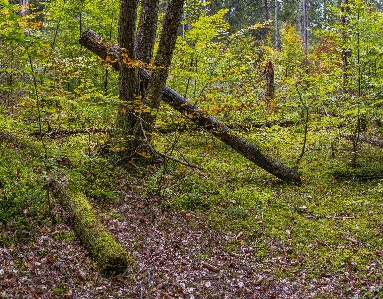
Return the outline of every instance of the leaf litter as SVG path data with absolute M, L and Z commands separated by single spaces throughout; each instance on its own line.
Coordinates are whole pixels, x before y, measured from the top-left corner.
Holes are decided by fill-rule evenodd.
M 128 190 L 125 194 L 121 204 L 111 214 L 104 213 L 102 217 L 104 224 L 114 236 L 127 250 L 133 258 L 133 265 L 125 273 L 112 277 L 106 277 L 100 274 L 78 241 L 73 237 L 67 224 L 47 225 L 40 227 L 34 231 L 32 240 L 27 243 L 0 248 L 0 298 L 195 298 L 325 298 L 358 298 L 364 294 L 377 294 L 381 287 L 376 280 L 362 279 L 352 272 L 326 273 L 325 268 L 321 277 L 310 277 L 305 269 L 297 269 L 298 261 L 289 258 L 289 249 L 287 245 L 270 237 L 266 237 L 268 241 L 268 253 L 266 257 L 256 256 L 257 248 L 250 242 L 240 242 L 247 237 L 242 234 L 220 232 L 209 226 L 208 213 L 176 212 L 164 208 L 161 197 L 144 198 Z M 370 275 L 381 275 L 383 268 L 378 262 L 369 266 Z M 236 250 L 227 249 L 229 244 L 236 244 Z M 290 275 L 277 275 L 281 269 Z M 113 217 L 116 213 L 120 217 Z

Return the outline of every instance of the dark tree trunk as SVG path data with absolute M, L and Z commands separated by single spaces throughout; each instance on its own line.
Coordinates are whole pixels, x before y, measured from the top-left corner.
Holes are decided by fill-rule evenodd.
M 297 26 L 299 34 L 302 38 L 303 40 L 302 28 L 301 11 L 302 5 L 301 7 L 301 2 L 302 1 L 298 0 L 297 7 Z
M 24 16 L 30 13 L 29 6 L 29 0 L 19 0 L 19 4 L 21 8 L 21 10 L 17 12 L 20 16 Z
M 140 59 L 147 63 L 149 62 L 152 55 L 155 38 L 158 7 L 158 0 L 144 0 L 142 8 L 139 27 L 136 40 L 135 39 L 136 15 L 138 0 L 123 0 L 121 5 L 119 25 L 119 44 L 122 49 L 122 53 L 119 57 L 120 85 L 120 96 L 121 104 L 119 110 L 116 124 L 117 134 L 114 135 L 115 139 L 119 141 L 124 140 L 123 144 L 119 144 L 119 148 L 124 150 L 123 154 L 133 155 L 138 152 L 145 152 L 148 148 L 148 143 L 150 143 L 150 134 L 145 134 L 153 130 L 156 113 L 159 107 L 163 89 L 166 84 L 166 80 L 168 75 L 168 69 L 170 65 L 177 35 L 177 30 L 181 22 L 183 4 L 185 0 L 172 0 L 168 6 L 163 26 L 160 43 L 154 63 L 154 70 L 151 78 L 145 89 L 137 80 L 140 80 L 136 63 L 136 58 Z M 135 49 L 135 45 L 142 47 L 144 49 Z M 149 112 L 142 112 L 149 110 Z
M 155 42 L 158 17 L 159 5 L 159 0 L 143 0 L 142 3 L 140 18 L 136 39 L 136 58 L 141 61 L 147 64 L 151 61 L 153 54 L 153 50 Z
M 115 127 L 115 131 L 112 135 L 113 139 L 112 143 L 117 147 L 136 150 L 137 145 L 136 143 L 138 138 L 128 138 L 135 135 L 134 126 L 136 120 L 135 115 L 135 104 L 138 94 L 138 69 L 131 64 L 135 59 L 135 34 L 138 0 L 122 0 L 120 10 L 118 33 L 118 39 L 121 50 L 121 54 L 118 60 L 119 68 L 120 102 Z
M 264 14 L 265 20 L 268 24 L 268 21 L 270 20 L 270 11 L 269 0 L 264 0 Z M 269 32 L 269 26 L 267 25 L 264 29 L 264 38 L 267 39 Z
M 264 0 L 265 14 L 265 19 L 267 22 L 270 18 L 270 14 L 269 5 L 268 1 L 270 0 Z
M 279 161 L 266 154 L 264 154 L 258 146 L 249 142 L 245 139 L 237 135 L 226 126 L 220 123 L 218 120 L 204 112 L 195 105 L 188 102 L 188 100 L 168 87 L 164 87 L 162 95 L 162 100 L 197 124 L 210 132 L 219 139 L 234 149 L 248 159 L 260 167 L 284 181 L 299 184 L 301 181 L 299 173 L 297 171 L 286 166 Z M 117 45 L 110 46 L 108 42 L 99 37 L 95 32 L 88 30 L 81 35 L 79 43 L 105 60 L 109 56 L 112 60 L 118 60 L 121 51 Z M 140 69 L 140 76 L 145 82 L 149 82 L 150 76 L 144 69 Z M 113 67 L 118 70 L 120 64 L 116 63 L 112 63 Z
M 347 45 L 347 32 L 348 20 L 347 16 L 349 12 L 348 4 L 348 0 L 342 0 L 341 5 L 341 15 L 340 19 L 342 28 L 342 39 L 343 45 L 341 54 L 342 56 L 342 81 L 343 79 L 342 86 L 343 91 L 344 93 L 347 89 L 348 83 L 348 58 L 351 57 L 351 50 L 348 49 L 346 43 Z
M 266 86 L 265 94 L 266 102 L 269 102 L 274 96 L 275 85 L 274 84 L 274 70 L 273 63 L 270 61 L 269 61 L 266 66 L 264 73 L 265 76 Z
M 274 31 L 275 31 L 274 35 L 275 49 L 279 50 L 279 35 L 278 18 L 278 0 L 274 0 Z
M 308 5 L 307 0 L 303 0 L 303 31 L 304 49 L 304 60 L 306 67 L 308 63 L 308 22 Z
M 376 137 L 370 137 L 363 135 L 355 135 L 344 133 L 342 133 L 341 136 L 346 138 L 350 140 L 356 140 L 370 144 L 378 147 L 383 148 L 383 140 Z
M 177 33 L 181 20 L 183 10 L 184 0 L 172 0 L 169 4 L 166 14 L 163 26 L 165 29 L 163 30 L 154 63 L 154 71 L 153 71 L 147 87 L 144 103 L 151 108 L 150 117 L 148 114 L 149 124 L 154 124 L 155 120 L 155 115 L 160 106 L 161 99 L 164 87 L 166 86 L 166 82 L 168 75 L 168 71 L 170 66 L 177 37 Z

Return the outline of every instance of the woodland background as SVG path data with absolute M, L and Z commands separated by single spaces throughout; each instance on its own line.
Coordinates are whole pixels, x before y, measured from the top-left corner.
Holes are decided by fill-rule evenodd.
M 117 43 L 120 0 L 89 1 L 71 0 L 15 2 L 3 0 L 0 5 L 0 297 L 11 298 L 383 298 L 382 204 L 383 182 L 382 154 L 383 98 L 383 1 L 353 0 L 331 1 L 255 1 L 247 0 L 210 1 L 188 0 L 185 5 L 167 85 L 275 158 L 300 172 L 302 185 L 286 184 L 259 168 L 167 105 L 162 105 L 157 115 L 156 128 L 151 137 L 154 150 L 162 155 L 139 153 L 147 162 L 133 156 L 124 167 L 113 154 L 123 149 L 106 143 L 115 121 L 119 106 L 118 72 L 78 43 L 81 33 L 90 28 L 112 43 Z M 101 274 L 70 228 L 71 220 L 50 189 L 52 173 L 64 173 L 90 201 L 102 223 L 129 255 L 128 270 L 110 277 Z M 157 40 L 161 30 L 168 1 L 160 1 Z M 274 80 L 272 85 L 265 77 L 272 62 Z

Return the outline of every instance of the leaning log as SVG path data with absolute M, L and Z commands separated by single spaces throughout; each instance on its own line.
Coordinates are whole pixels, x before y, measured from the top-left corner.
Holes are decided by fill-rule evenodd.
M 230 128 L 225 125 L 220 123 L 217 119 L 205 112 L 169 87 L 165 87 L 163 93 L 162 100 L 166 103 L 198 125 L 211 133 L 216 137 L 231 147 L 245 157 L 260 167 L 284 181 L 291 183 L 301 184 L 300 175 L 296 170 L 288 167 L 279 161 L 268 155 L 262 152 L 259 146 L 251 143 L 242 137 L 234 133 Z M 121 53 L 121 48 L 117 45 L 112 45 L 92 30 L 88 30 L 81 34 L 79 41 L 80 44 L 97 55 L 105 61 L 109 63 L 118 71 L 119 67 L 118 61 Z M 140 77 L 144 84 L 148 83 L 150 75 L 144 68 L 140 68 Z
M 128 256 L 126 252 L 114 239 L 101 223 L 97 214 L 84 194 L 75 188 L 71 187 L 68 188 L 68 184 L 65 178 L 61 178 L 52 180 L 51 186 L 53 193 L 66 213 L 69 214 L 70 224 L 76 235 L 83 245 L 100 270 L 104 273 L 122 272 L 128 267 Z

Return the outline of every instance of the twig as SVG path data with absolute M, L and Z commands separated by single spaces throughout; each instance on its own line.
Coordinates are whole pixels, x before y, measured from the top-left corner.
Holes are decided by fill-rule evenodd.
M 218 272 L 221 270 L 217 267 L 212 265 L 205 262 L 201 262 L 201 265 L 209 270 L 213 272 Z
M 200 170 L 204 170 L 204 168 L 198 165 L 189 163 L 185 161 L 183 161 L 174 157 L 167 155 L 161 152 L 159 152 L 153 149 L 155 153 L 162 157 L 172 160 L 181 164 L 187 166 L 191 168 L 199 169 Z
M 174 157 L 168 155 L 164 153 L 158 151 L 153 148 L 146 135 L 146 133 L 144 129 L 142 124 L 144 121 L 141 117 L 137 116 L 140 120 L 140 126 L 143 134 L 146 141 L 146 143 L 145 145 L 149 147 L 152 152 L 159 155 L 160 156 L 165 158 L 170 159 L 177 162 L 181 164 L 189 167 L 194 168 L 201 170 L 203 170 L 203 168 L 201 166 L 189 163 L 190 162 L 183 161 Z

